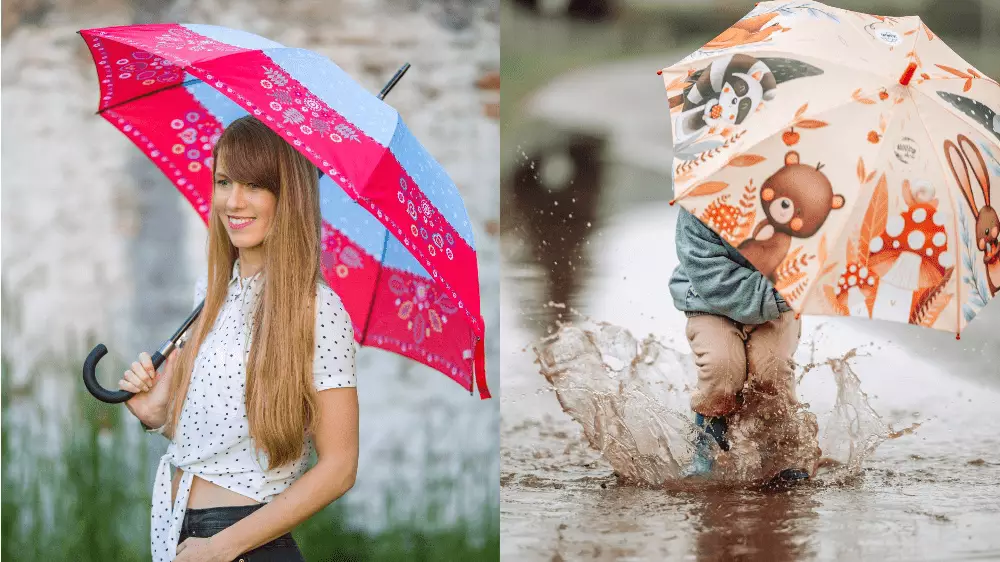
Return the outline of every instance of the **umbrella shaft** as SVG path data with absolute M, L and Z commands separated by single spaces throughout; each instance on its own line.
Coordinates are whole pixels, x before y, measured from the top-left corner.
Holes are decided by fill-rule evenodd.
M 401 78 L 410 67 L 410 63 L 405 63 L 395 74 L 381 91 L 378 95 L 378 99 L 382 100 Z

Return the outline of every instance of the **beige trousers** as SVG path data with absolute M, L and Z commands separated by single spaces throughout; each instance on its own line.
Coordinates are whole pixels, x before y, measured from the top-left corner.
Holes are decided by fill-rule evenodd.
M 692 395 L 691 404 L 693 410 L 706 416 L 720 416 L 730 414 L 738 408 L 737 394 L 747 387 L 761 395 L 777 395 L 790 405 L 798 404 L 795 387 L 793 355 L 801 338 L 801 320 L 796 318 L 794 311 L 785 312 L 777 319 L 758 325 L 743 325 L 723 316 L 700 314 L 688 318 L 686 334 L 693 352 L 698 372 L 698 387 Z

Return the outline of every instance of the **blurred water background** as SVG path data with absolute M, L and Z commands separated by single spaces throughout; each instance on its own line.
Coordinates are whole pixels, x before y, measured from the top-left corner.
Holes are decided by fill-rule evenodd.
M 483 314 L 486 321 L 490 385 L 498 388 L 499 246 L 496 234 L 498 220 L 499 6 L 491 0 L 260 0 L 4 0 L 2 18 L 2 352 L 3 358 L 2 557 L 9 560 L 148 560 L 149 499 L 157 459 L 167 447 L 162 437 L 144 435 L 125 408 L 100 404 L 86 393 L 79 376 L 83 359 L 95 343 L 105 343 L 112 352 L 102 363 L 100 378 L 108 388 L 138 352 L 159 346 L 190 312 L 193 283 L 205 267 L 206 229 L 196 214 L 156 168 L 117 130 L 95 114 L 99 94 L 96 71 L 78 29 L 149 22 L 206 23 L 238 28 L 327 55 L 374 94 L 405 61 L 414 65 L 387 99 L 458 184 L 473 224 L 480 264 Z M 495 558 L 498 550 L 498 403 L 481 401 L 439 373 L 397 356 L 366 347 L 358 355 L 362 454 L 356 486 L 344 497 L 294 532 L 309 560 L 423 560 Z
M 610 419 L 642 425 L 634 412 L 615 411 L 619 379 L 635 385 L 636 370 L 643 381 L 681 383 L 678 387 L 648 394 L 665 405 L 692 375 L 683 315 L 674 309 L 666 284 L 677 261 L 673 243 L 676 209 L 667 205 L 672 195 L 669 108 L 658 69 L 669 66 L 717 35 L 753 8 L 752 0 L 504 0 L 501 4 L 503 94 L 501 104 L 502 391 L 501 404 L 501 559 L 522 561 L 589 560 L 1000 560 L 1000 425 L 995 414 L 1000 395 L 1000 306 L 992 302 L 955 342 L 955 335 L 882 322 L 806 316 L 797 360 L 800 376 L 799 395 L 819 418 L 821 438 L 837 427 L 837 397 L 850 394 L 854 419 L 879 448 L 864 458 L 855 477 L 820 482 L 776 494 L 748 488 L 652 489 L 620 483 L 606 457 L 588 445 L 584 431 Z M 888 16 L 917 15 L 959 54 L 991 77 L 1000 78 L 1000 3 L 989 0 L 831 0 L 826 4 Z M 593 322 L 607 322 L 615 337 L 603 338 Z M 559 397 L 579 419 L 580 424 L 560 406 Z

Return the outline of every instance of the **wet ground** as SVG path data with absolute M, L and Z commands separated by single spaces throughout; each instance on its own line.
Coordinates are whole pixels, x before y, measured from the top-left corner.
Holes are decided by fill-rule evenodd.
M 639 340 L 651 334 L 667 351 L 690 353 L 683 334 L 684 318 L 671 304 L 666 281 L 677 260 L 672 246 L 675 212 L 668 204 L 670 188 L 661 175 L 618 160 L 603 136 L 574 133 L 537 151 L 526 151 L 505 185 L 501 333 L 504 343 L 501 409 L 501 558 L 507 560 L 912 560 L 1000 560 L 1000 425 L 994 414 L 1000 399 L 1000 311 L 994 302 L 968 328 L 959 343 L 950 335 L 860 320 L 806 317 L 797 362 L 821 364 L 803 375 L 798 393 L 818 417 L 824 453 L 845 456 L 850 442 L 832 412 L 839 387 L 830 366 L 822 364 L 858 347 L 859 357 L 848 360 L 876 416 L 867 427 L 881 427 L 885 435 L 920 424 L 912 432 L 884 441 L 851 478 L 829 478 L 785 492 L 764 492 L 743 487 L 684 487 L 650 488 L 619 483 L 610 464 L 585 441 L 580 425 L 564 412 L 536 362 L 535 343 L 558 329 L 558 322 L 581 324 L 581 315 L 626 328 Z M 691 374 L 682 365 L 662 376 L 672 382 L 690 380 Z

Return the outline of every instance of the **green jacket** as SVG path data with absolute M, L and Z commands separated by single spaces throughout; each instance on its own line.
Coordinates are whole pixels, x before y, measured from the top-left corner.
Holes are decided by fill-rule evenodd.
M 746 260 L 737 250 L 687 210 L 679 208 L 675 240 L 679 264 L 671 276 L 669 287 L 675 306 L 688 314 L 709 313 L 728 317 L 737 322 L 745 324 L 761 324 L 778 318 L 781 313 L 791 309 L 769 281 Z

